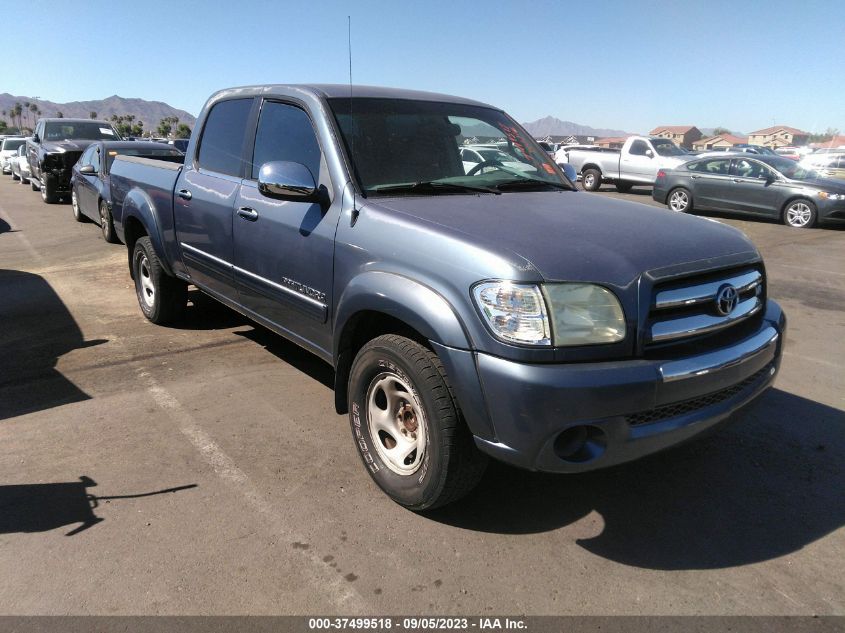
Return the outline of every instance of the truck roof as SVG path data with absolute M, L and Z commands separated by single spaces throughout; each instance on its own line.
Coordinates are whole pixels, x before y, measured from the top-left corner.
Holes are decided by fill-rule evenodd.
M 237 87 L 227 89 L 216 92 L 208 101 L 213 101 L 225 94 L 236 93 L 242 96 L 252 96 L 262 94 L 274 94 L 287 95 L 304 92 L 319 98 L 349 98 L 350 94 L 358 98 L 374 98 L 397 99 L 444 102 L 480 106 L 501 110 L 485 103 L 456 96 L 422 91 L 373 86 L 341 84 L 268 84 Z

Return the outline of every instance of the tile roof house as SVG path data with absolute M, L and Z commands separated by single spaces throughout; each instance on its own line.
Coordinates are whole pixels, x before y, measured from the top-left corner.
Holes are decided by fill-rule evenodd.
M 807 144 L 809 137 L 809 133 L 803 131 L 792 127 L 781 125 L 777 125 L 750 133 L 748 143 L 773 148 L 788 146 L 799 146 Z
M 664 138 L 668 138 L 680 146 L 688 149 L 692 148 L 694 142 L 698 140 L 703 136 L 700 130 L 694 126 L 660 126 L 653 129 L 649 135 Z
M 721 148 L 729 148 L 739 144 L 746 144 L 748 141 L 746 137 L 740 137 L 728 133 L 702 138 L 693 143 L 693 149 L 699 151 L 711 150 Z

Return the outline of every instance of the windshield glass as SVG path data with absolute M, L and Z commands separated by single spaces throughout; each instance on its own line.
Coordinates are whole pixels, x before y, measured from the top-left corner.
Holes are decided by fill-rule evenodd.
M 112 149 L 107 152 L 107 157 L 106 172 L 108 173 L 117 155 L 136 156 L 152 158 L 163 158 L 168 159 L 172 162 L 183 162 L 184 154 L 177 149 L 135 148 L 120 148 L 116 149 Z
M 803 167 L 797 162 L 787 158 L 778 157 L 770 159 L 767 158 L 765 162 L 774 168 L 789 179 L 798 180 L 813 180 L 821 178 L 820 174 L 814 170 Z
M 25 139 L 4 139 L 2 142 L 2 151 L 11 150 L 16 150 L 25 143 Z
M 661 156 L 679 156 L 689 154 L 686 150 L 676 145 L 671 141 L 667 139 L 652 139 L 652 144 L 654 147 L 656 152 Z
M 120 138 L 109 124 L 94 122 L 95 121 L 73 122 L 55 121 L 45 123 L 44 140 L 48 141 L 67 140 L 119 140 Z
M 502 112 L 487 107 L 437 102 L 376 98 L 335 98 L 329 100 L 357 178 L 365 195 L 432 195 L 436 193 L 464 193 L 484 191 L 498 193 L 516 182 L 521 189 L 572 189 L 571 185 L 546 152 Z M 463 162 L 460 149 L 465 146 L 474 146 L 485 162 Z M 436 183 L 437 187 L 419 187 L 421 183 Z

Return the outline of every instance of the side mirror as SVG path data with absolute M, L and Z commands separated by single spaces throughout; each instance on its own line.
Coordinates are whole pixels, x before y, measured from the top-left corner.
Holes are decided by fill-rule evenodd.
M 577 177 L 577 172 L 574 167 L 574 166 L 568 163 L 565 163 L 560 165 L 565 175 L 573 184 L 576 183 Z
M 87 175 L 94 175 L 96 174 L 96 170 L 94 169 L 93 165 L 87 164 L 88 165 L 83 165 L 80 169 L 80 173 Z
M 37 134 L 33 134 L 32 139 L 33 142 L 37 144 L 38 143 L 40 142 L 40 139 L 38 135 Z
M 652 158 L 654 157 L 654 153 L 651 149 L 647 149 L 645 153 L 646 156 L 650 158 Z
M 271 161 L 263 164 L 260 169 L 258 179 L 258 189 L 261 194 L 268 197 L 287 201 L 308 202 L 316 202 L 320 200 L 314 177 L 306 166 L 300 163 L 285 161 Z

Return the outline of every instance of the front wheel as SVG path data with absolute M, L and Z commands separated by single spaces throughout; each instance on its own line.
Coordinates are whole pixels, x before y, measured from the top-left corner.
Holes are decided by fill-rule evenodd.
M 81 212 L 77 195 L 75 187 L 73 188 L 71 194 L 71 203 L 73 216 L 76 221 L 81 223 L 86 221 L 85 216 Z
M 40 188 L 42 201 L 47 204 L 54 204 L 57 200 L 55 183 L 51 182 L 51 180 L 45 178 L 41 183 L 41 187 Z
M 133 251 L 132 269 L 138 301 L 144 316 L 152 322 L 158 324 L 164 324 L 177 320 L 184 311 L 187 301 L 187 284 L 180 280 L 170 276 L 165 272 L 148 236 L 138 238 Z
M 686 213 L 692 211 L 693 207 L 692 195 L 687 189 L 679 187 L 671 191 L 667 199 L 667 205 L 670 210 L 681 213 Z
M 105 201 L 101 201 L 99 207 L 100 226 L 104 240 L 109 243 L 118 243 L 118 240 L 115 231 L 112 215 Z
M 355 357 L 349 377 L 350 421 L 353 437 L 365 467 L 377 485 L 396 502 L 415 511 L 430 509 L 450 503 L 470 492 L 483 474 L 488 459 L 475 446 L 449 386 L 442 364 L 436 354 L 414 341 L 398 335 L 383 335 L 367 343 Z
M 600 187 L 602 183 L 602 177 L 601 172 L 597 169 L 591 169 L 593 168 L 583 171 L 582 176 L 582 186 L 585 191 L 597 191 Z
M 783 215 L 783 222 L 787 225 L 796 228 L 811 228 L 816 224 L 817 218 L 817 210 L 815 204 L 809 200 L 803 199 L 795 200 L 789 203 L 784 210 Z

